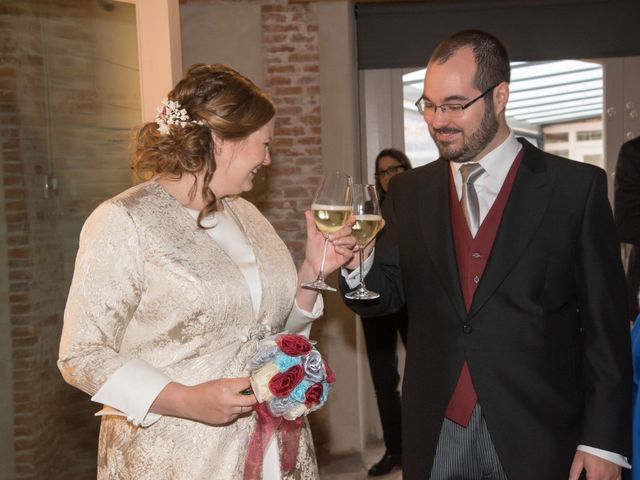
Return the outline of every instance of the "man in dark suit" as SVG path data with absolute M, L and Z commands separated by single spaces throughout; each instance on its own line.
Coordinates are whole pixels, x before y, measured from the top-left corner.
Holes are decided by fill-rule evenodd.
M 524 140 L 516 140 L 506 123 L 505 109 L 509 95 L 510 66 L 507 51 L 497 38 L 480 31 L 461 31 L 438 46 L 427 66 L 423 95 L 417 104 L 442 155 L 437 161 L 394 177 L 384 208 L 385 226 L 373 254 L 373 265 L 364 265 L 367 287 L 382 294 L 377 302 L 347 302 L 354 311 L 367 318 L 407 307 L 409 316 L 408 343 L 403 388 L 403 478 L 407 480 L 479 479 L 542 480 L 576 479 L 586 469 L 589 479 L 618 479 L 630 451 L 631 362 L 623 273 L 613 219 L 606 195 L 606 175 L 601 169 L 544 153 Z M 341 279 L 344 292 L 351 278 Z
M 616 168 L 615 181 L 614 214 L 620 240 L 621 241 L 632 245 L 627 264 L 627 291 L 629 307 L 629 321 L 634 321 L 639 312 L 638 303 L 638 296 L 640 284 L 640 136 L 624 143 L 619 152 Z

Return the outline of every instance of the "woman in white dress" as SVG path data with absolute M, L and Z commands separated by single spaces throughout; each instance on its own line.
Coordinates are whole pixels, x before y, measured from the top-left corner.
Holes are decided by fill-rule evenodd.
M 316 278 L 324 239 L 315 229 L 310 212 L 306 212 L 308 242 L 305 259 L 297 273 L 287 248 L 266 219 L 250 203 L 236 196 L 251 189 L 256 170 L 271 162 L 269 147 L 273 134 L 274 103 L 249 80 L 227 66 L 195 64 L 170 93 L 155 122 L 143 125 L 137 136 L 134 170 L 154 177 L 101 204 L 88 218 L 82 230 L 74 275 L 65 312 L 58 365 L 66 381 L 91 395 L 94 401 L 103 404 L 98 457 L 98 479 L 243 479 L 245 451 L 255 425 L 254 396 L 240 393 L 250 387 L 246 366 L 262 338 L 284 330 L 308 335 L 311 322 L 322 313 L 322 298 L 314 291 L 299 288 L 300 283 Z M 305 421 L 302 431 L 295 470 L 284 475 L 280 470 L 277 440 L 272 441 L 264 455 L 263 479 L 317 479 L 318 474 L 310 431 Z M 332 235 L 325 270 L 332 271 L 352 258 L 354 243 L 349 226 Z

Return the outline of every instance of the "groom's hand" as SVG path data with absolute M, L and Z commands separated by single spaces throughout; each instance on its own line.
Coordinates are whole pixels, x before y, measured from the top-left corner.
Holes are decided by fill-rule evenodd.
M 578 480 L 583 470 L 588 474 L 586 476 L 587 480 L 621 480 L 621 466 L 597 456 L 581 451 L 576 451 L 569 475 L 569 480 Z

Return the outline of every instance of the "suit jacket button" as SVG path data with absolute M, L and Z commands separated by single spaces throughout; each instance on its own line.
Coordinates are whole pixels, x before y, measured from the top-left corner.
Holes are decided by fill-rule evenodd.
M 468 334 L 472 333 L 473 328 L 471 327 L 473 326 L 468 323 L 464 323 L 466 324 L 463 324 L 463 332 L 464 334 Z

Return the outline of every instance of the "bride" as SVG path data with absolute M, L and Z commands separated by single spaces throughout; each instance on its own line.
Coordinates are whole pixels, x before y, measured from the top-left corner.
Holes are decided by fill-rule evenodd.
M 308 335 L 312 321 L 320 316 L 324 304 L 316 291 L 300 289 L 299 284 L 317 277 L 324 238 L 315 228 L 309 211 L 306 216 L 308 238 L 305 258 L 297 273 L 288 249 L 265 218 L 253 205 L 236 195 L 251 189 L 258 168 L 271 163 L 270 146 L 273 135 L 275 108 L 270 98 L 246 78 L 227 66 L 195 64 L 169 94 L 154 123 L 145 124 L 138 133 L 133 169 L 154 177 L 101 204 L 88 218 L 82 230 L 74 275 L 66 307 L 58 365 L 66 381 L 89 394 L 95 402 L 104 404 L 99 442 L 98 479 L 242 479 L 247 445 L 255 425 L 255 396 L 245 391 L 249 388 L 246 366 L 262 338 L 284 330 Z M 308 424 L 304 422 L 294 472 L 280 472 L 277 439 L 271 443 L 265 455 L 263 478 L 317 479 L 318 473 Z M 350 260 L 355 242 L 348 226 L 332 235 L 324 270 L 331 271 Z

